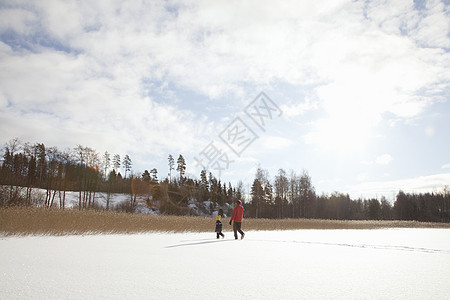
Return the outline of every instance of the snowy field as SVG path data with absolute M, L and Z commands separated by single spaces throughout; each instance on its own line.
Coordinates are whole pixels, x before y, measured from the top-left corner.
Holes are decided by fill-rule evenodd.
M 129 235 L 112 235 L 13 237 L 0 237 L 0 299 L 7 299 L 234 299 L 450 299 L 450 229 L 388 229 L 383 230 L 307 230 L 272 232 L 265 231 L 247 232 L 245 240 L 233 240 L 231 232 L 225 232 L 225 239 L 215 240 L 215 233 L 162 234 L 156 233 Z

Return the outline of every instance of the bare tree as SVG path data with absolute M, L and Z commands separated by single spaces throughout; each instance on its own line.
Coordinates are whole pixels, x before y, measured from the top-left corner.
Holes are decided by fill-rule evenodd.
M 20 203 L 21 193 L 22 187 L 16 184 L 18 179 L 16 166 L 14 158 L 18 156 L 14 154 L 19 150 L 20 145 L 20 141 L 18 138 L 14 138 L 6 143 L 4 149 L 3 163 L 2 172 L 2 184 L 9 185 L 9 192 L 5 193 L 5 194 L 9 195 L 3 200 L 7 203 Z
M 286 176 L 286 171 L 283 169 L 279 169 L 278 175 L 276 176 L 275 177 L 275 193 L 276 197 L 275 199 L 275 203 L 277 207 L 277 217 L 279 218 L 283 218 L 285 214 L 284 211 L 284 204 L 286 201 L 289 188 L 289 184 L 288 179 Z
M 21 143 L 19 139 L 18 138 L 14 138 L 12 139 L 6 143 L 5 148 L 9 151 L 12 156 L 14 156 L 15 152 L 19 150 L 20 148 Z
M 263 210 L 265 210 L 269 200 L 268 197 L 266 197 L 270 195 L 265 193 L 269 191 L 269 186 L 271 190 L 269 179 L 269 174 L 267 169 L 263 169 L 260 167 L 258 167 L 255 175 L 255 179 L 251 189 L 252 193 L 252 203 L 255 208 L 255 214 L 256 218 L 262 217 Z
M 293 218 L 298 217 L 300 216 L 299 209 L 299 179 L 295 172 L 291 169 L 291 174 L 289 180 L 289 196 L 292 207 L 292 216 Z
M 55 146 L 47 149 L 46 153 L 47 153 L 48 168 L 47 171 L 46 190 L 45 207 L 49 208 L 53 206 L 53 205 L 57 190 L 57 185 L 58 163 L 58 150 Z
M 106 150 L 103 156 L 103 160 L 104 174 L 104 178 L 107 179 L 108 174 L 107 172 L 111 165 L 111 161 L 110 154 Z
M 300 178 L 299 192 L 300 196 L 301 216 L 302 217 L 311 217 L 312 215 L 312 207 L 315 197 L 315 190 L 312 184 L 311 178 L 306 170 L 303 170 L 303 172 Z
M 78 206 L 81 211 L 82 208 L 82 203 L 83 203 L 82 199 L 82 195 L 83 175 L 83 166 L 85 166 L 85 149 L 86 148 L 81 145 L 77 145 L 74 149 L 74 156 L 79 163 L 78 173 L 78 177 L 79 201 Z

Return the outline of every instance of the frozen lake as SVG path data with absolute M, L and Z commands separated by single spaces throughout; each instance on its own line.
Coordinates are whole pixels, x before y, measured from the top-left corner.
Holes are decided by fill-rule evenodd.
M 383 230 L 304 230 L 271 232 L 265 231 L 247 232 L 244 240 L 233 240 L 231 232 L 225 232 L 225 239 L 215 240 L 215 233 L 162 234 L 158 233 L 127 235 L 106 235 L 47 237 L 0 237 L 0 299 L 97 299 L 101 298 L 118 299 L 293 299 L 331 298 L 336 299 L 362 298 L 367 299 L 448 299 L 450 292 L 450 229 L 387 229 Z

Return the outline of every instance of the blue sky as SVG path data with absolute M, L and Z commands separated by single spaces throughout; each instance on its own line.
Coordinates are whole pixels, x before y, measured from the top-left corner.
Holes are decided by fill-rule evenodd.
M 450 27 L 450 4 L 446 1 L 282 1 L 204 1 L 84 1 L 1 1 L 0 9 L 0 143 L 16 137 L 32 143 L 39 142 L 62 149 L 80 144 L 94 148 L 100 153 L 107 151 L 132 157 L 134 173 L 157 167 L 160 178 L 167 176 L 167 155 L 186 157 L 188 176 L 198 176 L 202 168 L 195 162 L 210 144 L 232 163 L 219 173 L 210 165 L 211 170 L 224 181 L 252 183 L 257 166 L 267 169 L 272 179 L 280 168 L 298 173 L 307 170 L 318 193 L 347 192 L 353 197 L 385 196 L 390 199 L 400 189 L 413 192 L 438 191 L 450 183 L 450 89 Z M 238 117 L 254 134 L 255 139 L 237 156 L 220 137 Z M 281 112 L 267 119 L 263 131 L 245 114 L 245 110 L 263 91 Z

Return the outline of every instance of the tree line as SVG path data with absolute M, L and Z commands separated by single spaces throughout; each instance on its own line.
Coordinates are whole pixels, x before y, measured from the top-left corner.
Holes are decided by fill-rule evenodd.
M 181 153 L 176 161 L 172 155 L 168 155 L 168 175 L 159 180 L 157 168 L 146 170 L 141 174 L 132 173 L 133 162 L 128 154 L 122 159 L 118 153 L 113 155 L 106 151 L 101 156 L 95 149 L 78 145 L 74 148 L 61 151 L 55 147 L 47 147 L 42 143 L 22 143 L 16 138 L 5 144 L 0 167 L 0 206 L 19 205 L 35 205 L 65 208 L 65 196 L 67 191 L 78 191 L 78 209 L 100 208 L 95 200 L 99 191 L 106 194 L 106 209 L 114 209 L 110 205 L 111 193 L 129 194 L 129 201 L 115 208 L 131 212 L 135 210 L 137 197 L 145 197 L 147 206 L 159 209 L 160 213 L 183 215 L 194 214 L 190 205 L 195 202 L 205 214 L 210 214 L 219 208 L 225 209 L 225 214 L 230 214 L 233 203 L 237 200 L 244 201 L 246 208 L 246 217 L 259 218 L 306 218 L 352 220 L 410 220 L 440 222 L 450 222 L 450 193 L 446 187 L 441 193 L 410 194 L 399 191 L 393 205 L 383 197 L 380 199 L 351 199 L 348 194 L 335 192 L 330 195 L 317 195 L 310 176 L 306 170 L 299 174 L 291 170 L 289 174 L 282 168 L 272 180 L 267 170 L 258 167 L 252 185 L 247 190 L 241 180 L 236 186 L 222 181 L 206 170 L 201 171 L 198 178 L 185 177 L 186 161 Z M 33 189 L 45 189 L 45 194 L 39 199 L 33 198 Z
M 118 209 L 132 212 L 136 206 L 136 201 L 139 196 L 147 197 L 147 207 L 157 207 L 162 213 L 175 214 L 190 214 L 188 207 L 190 201 L 211 202 L 204 213 L 212 213 L 217 206 L 232 203 L 232 199 L 241 198 L 240 194 L 235 192 L 235 188 L 231 187 L 231 182 L 227 186 L 211 174 L 204 171 L 200 174 L 200 180 L 185 177 L 186 163 L 184 157 L 180 154 L 176 162 L 172 155 L 169 155 L 169 176 L 161 180 L 158 179 L 158 171 L 155 167 L 140 174 L 132 173 L 132 160 L 128 154 L 121 159 L 119 154 L 112 155 L 107 151 L 102 155 L 92 148 L 78 145 L 72 149 L 60 150 L 56 147 L 47 147 L 42 143 L 22 143 L 17 139 L 13 139 L 4 145 L 2 159 L 0 166 L 0 206 L 22 205 L 26 206 L 35 205 L 46 207 L 58 207 L 64 209 L 66 205 L 66 191 L 78 191 L 78 209 L 100 208 L 95 199 L 99 192 L 106 193 L 106 209 L 111 209 L 110 202 L 112 193 L 130 194 L 129 201 L 120 205 Z M 37 189 L 43 189 L 46 193 L 37 199 L 33 192 Z M 173 176 L 172 171 L 176 171 L 179 175 Z
M 58 206 L 64 209 L 66 191 L 79 191 L 78 207 L 83 208 L 90 208 L 95 206 L 95 194 L 99 192 L 107 192 L 128 193 L 130 189 L 130 179 L 125 176 L 131 169 L 132 163 L 131 158 L 126 154 L 122 161 L 117 153 L 113 157 L 107 152 L 102 156 L 93 149 L 79 145 L 72 149 L 60 150 L 56 147 L 47 147 L 42 143 L 31 144 L 27 143 L 22 143 L 17 139 L 13 139 L 4 145 L 0 173 L 0 184 L 2 188 L 0 195 L 0 205 L 27 205 L 36 204 L 37 199 L 32 199 L 32 191 L 37 188 L 44 189 L 46 193 L 43 199 L 38 199 L 41 205 L 47 207 Z M 118 169 L 122 166 L 125 174 L 123 178 Z M 111 168 L 110 174 L 106 172 Z
M 297 174 L 292 170 L 288 176 L 284 169 L 280 169 L 274 179 L 270 180 L 267 170 L 258 167 L 251 189 L 247 215 L 256 218 L 304 218 L 350 220 L 412 220 L 430 222 L 450 222 L 450 192 L 447 187 L 440 193 L 405 193 L 399 190 L 393 205 L 384 197 L 379 200 L 375 198 L 369 199 L 360 199 L 352 200 L 348 194 L 335 192 L 330 195 L 317 195 L 310 176 L 307 171 Z

